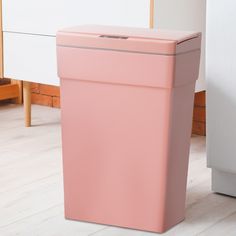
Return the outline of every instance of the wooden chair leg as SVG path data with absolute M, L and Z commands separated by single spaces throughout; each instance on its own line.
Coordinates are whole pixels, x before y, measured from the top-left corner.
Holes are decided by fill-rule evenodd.
M 25 125 L 26 127 L 30 127 L 31 125 L 31 91 L 30 82 L 28 82 L 24 81 L 23 84 L 23 96 L 24 104 L 25 120 Z

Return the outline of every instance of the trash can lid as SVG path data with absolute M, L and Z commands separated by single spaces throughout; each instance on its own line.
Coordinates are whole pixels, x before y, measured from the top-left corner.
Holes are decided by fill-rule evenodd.
M 201 33 L 197 32 L 189 31 L 175 31 L 154 29 L 111 26 L 89 25 L 84 25 L 63 29 L 57 32 L 57 46 L 64 46 L 84 48 L 111 49 L 112 50 L 133 51 L 166 54 L 176 54 L 181 52 L 188 51 L 196 49 L 200 49 Z

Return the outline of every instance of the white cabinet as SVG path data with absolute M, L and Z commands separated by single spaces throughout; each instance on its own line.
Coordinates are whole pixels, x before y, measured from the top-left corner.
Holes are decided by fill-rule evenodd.
M 236 16 L 235 12 L 236 8 L 236 0 L 208 0 L 207 11 L 207 61 L 206 65 L 207 91 L 207 150 L 208 166 L 213 169 L 212 182 L 212 187 L 214 191 L 230 195 L 236 196 L 236 28 L 234 24 L 236 21 Z
M 149 27 L 150 11 L 150 0 L 96 0 L 42 0 L 38 1 L 26 0 L 2 0 L 3 29 L 4 33 L 4 72 L 5 77 L 9 77 L 21 80 L 57 85 L 59 82 L 56 71 L 56 49 L 55 36 L 57 30 L 65 27 L 84 24 L 107 24 L 124 26 L 145 27 Z
M 200 91 L 205 90 L 205 35 L 206 13 L 206 0 L 155 0 L 155 28 L 160 28 L 182 30 L 190 30 L 199 31 L 203 33 L 202 42 L 202 53 L 201 60 L 200 73 L 199 78 L 196 84 L 196 92 Z
M 3 30 L 6 31 L 21 32 L 46 35 L 55 35 L 57 30 L 64 27 L 85 24 L 109 24 L 127 26 L 148 27 L 149 23 L 150 1 L 148 0 L 68 0 L 42 0 L 38 1 L 26 0 L 3 0 Z
M 37 35 L 4 32 L 4 73 L 6 77 L 15 78 L 26 81 L 37 81 L 41 83 L 59 85 L 59 79 L 57 79 L 56 48 L 55 46 L 56 42 L 56 37 L 48 37 Z

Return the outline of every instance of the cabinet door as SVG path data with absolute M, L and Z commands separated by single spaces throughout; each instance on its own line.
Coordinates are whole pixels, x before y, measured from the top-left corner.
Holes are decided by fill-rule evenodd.
M 56 55 L 56 42 L 55 37 L 32 35 L 13 33 L 8 33 L 4 32 L 4 73 L 5 77 L 13 78 L 18 80 L 22 80 L 42 83 L 54 85 L 59 85 L 59 80 L 57 76 Z
M 40 0 L 36 1 L 32 0 L 2 0 L 3 8 L 3 31 L 20 32 L 35 34 L 50 35 L 55 35 L 57 30 L 65 27 L 83 24 L 96 24 L 115 25 L 126 26 L 149 27 L 150 4 L 150 0 L 73 0 Z

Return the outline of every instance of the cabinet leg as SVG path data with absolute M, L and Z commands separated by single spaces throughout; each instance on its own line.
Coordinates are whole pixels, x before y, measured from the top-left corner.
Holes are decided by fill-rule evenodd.
M 149 26 L 150 28 L 154 28 L 154 16 L 155 8 L 155 4 L 154 0 L 150 0 L 150 21 Z
M 23 102 L 23 90 L 22 92 L 23 88 L 22 90 L 23 84 L 22 86 L 22 81 L 16 80 L 11 80 L 11 84 L 17 84 L 19 88 L 19 96 L 15 99 L 12 101 L 17 104 L 22 104 Z
M 23 84 L 23 95 L 24 105 L 25 121 L 25 125 L 26 127 L 30 127 L 31 125 L 31 91 L 30 82 L 28 82 L 24 81 Z

